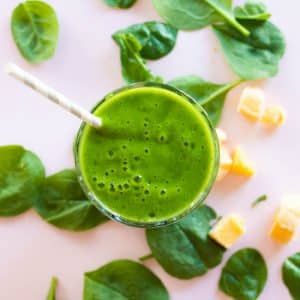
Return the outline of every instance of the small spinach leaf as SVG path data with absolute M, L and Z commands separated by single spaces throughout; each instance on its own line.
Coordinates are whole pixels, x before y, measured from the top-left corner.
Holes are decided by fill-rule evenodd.
M 115 35 L 122 33 L 131 33 L 137 38 L 140 43 L 142 48 L 140 52 L 141 56 L 145 59 L 158 59 L 166 55 L 171 52 L 175 45 L 177 37 L 177 29 L 170 25 L 155 21 L 152 21 L 139 24 L 135 24 L 123 30 L 116 32 Z
M 113 38 L 120 48 L 121 54 L 122 73 L 124 79 L 127 83 L 131 83 L 147 81 L 157 81 L 161 83 L 162 79 L 153 75 L 146 65 L 140 54 L 141 49 L 142 51 L 142 46 L 138 39 L 134 35 L 130 33 L 120 33 L 114 35 Z
M 132 7 L 137 1 L 138 0 L 104 0 L 104 2 L 108 5 L 112 7 L 115 7 L 125 9 Z
M 214 9 L 207 5 L 203 0 L 199 1 L 191 0 L 152 0 L 154 6 L 158 13 L 165 21 L 173 26 L 178 29 L 185 30 L 194 30 L 202 28 L 207 26 L 219 20 L 219 16 L 214 10 Z
M 237 21 L 232 10 L 232 0 L 203 0 L 218 13 L 223 20 L 238 31 L 244 36 L 248 36 L 250 33 L 247 28 L 246 28 Z
M 12 145 L 10 146 L 1 146 L 0 149 L 0 216 L 15 216 L 27 210 L 32 206 L 32 202 L 39 196 L 39 185 L 45 176 L 45 172 L 44 167 L 40 159 L 33 153 L 24 149 L 22 146 Z
M 133 300 L 168 300 L 169 298 L 168 292 L 159 278 L 154 275 L 151 271 L 142 265 L 133 261 L 127 260 L 116 260 L 92 272 L 85 273 L 84 288 L 84 293 L 83 300 L 124 300 L 128 299 Z
M 231 83 L 225 84 L 216 84 L 205 81 L 201 78 L 197 76 L 192 75 L 186 76 L 175 79 L 169 82 L 169 84 L 181 90 L 186 93 L 192 97 L 200 104 L 201 104 L 206 111 L 211 122 L 215 126 L 219 123 L 222 113 L 226 96 L 229 91 L 236 86 L 242 81 L 239 80 Z
M 40 196 L 34 203 L 34 208 L 44 220 L 59 228 L 75 231 L 83 231 L 94 227 L 107 220 L 86 197 L 79 184 L 75 170 L 68 169 L 60 172 L 49 177 L 47 177 L 41 185 Z
M 214 267 L 221 262 L 225 250 L 209 238 L 208 234 L 211 228 L 211 222 L 215 220 L 217 216 L 214 210 L 207 206 L 203 205 L 191 214 L 177 223 L 169 226 L 158 229 L 150 229 L 146 230 L 147 241 L 155 258 L 160 264 L 170 275 L 183 279 L 188 279 L 205 274 L 209 269 Z
M 213 26 L 214 30 L 223 50 L 227 61 L 233 70 L 240 78 L 250 80 L 266 78 L 271 77 L 276 75 L 278 71 L 278 64 L 285 51 L 285 43 L 283 35 L 277 27 L 268 21 L 247 21 L 245 20 L 240 22 L 251 31 L 250 37 L 245 37 L 231 27 L 225 24 L 216 24 Z
M 24 58 L 30 62 L 35 63 L 39 63 L 48 59 L 54 55 L 58 38 L 59 26 L 56 14 L 52 7 L 43 1 L 35 0 L 28 0 L 18 5 L 14 10 L 11 19 L 11 29 L 15 42 Z
M 222 271 L 221 277 L 219 283 L 219 288 L 225 293 L 234 299 L 239 300 L 256 300 L 263 290 L 267 279 L 267 267 L 264 259 L 260 253 L 256 250 L 251 248 L 245 248 L 238 251 L 231 256 L 224 267 Z
M 200 29 L 219 21 L 225 20 L 244 35 L 248 35 L 249 34 L 248 30 L 238 23 L 234 17 L 232 10 L 232 0 L 197 0 L 199 1 L 191 0 L 152 0 L 155 8 L 161 17 L 168 23 L 178 29 L 185 30 L 191 30 Z
M 271 16 L 271 14 L 267 12 L 267 9 L 264 3 L 260 1 L 254 0 L 248 0 L 248 2 L 246 2 L 244 6 L 240 6 L 235 8 L 234 10 L 234 14 L 237 19 L 250 20 L 260 20 L 264 21 L 269 19 Z
M 56 300 L 56 294 L 57 282 L 57 278 L 55 277 L 53 277 L 51 281 L 50 287 L 46 300 Z
M 282 269 L 282 277 L 285 284 L 288 289 L 290 294 L 294 300 L 300 300 L 300 252 L 299 252 L 287 258 L 284 263 Z
M 267 195 L 263 194 L 265 195 L 262 195 L 259 197 L 252 203 L 252 207 L 255 207 L 262 202 L 266 201 L 268 199 Z

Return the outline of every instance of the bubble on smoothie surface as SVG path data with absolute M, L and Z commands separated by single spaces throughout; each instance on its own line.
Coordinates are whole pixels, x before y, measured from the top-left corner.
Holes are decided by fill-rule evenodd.
M 149 215 L 150 218 L 153 218 L 157 215 L 153 212 L 150 212 Z
M 160 195 L 161 197 L 166 196 L 167 192 L 167 189 L 163 188 L 165 189 L 163 189 L 160 191 Z
M 133 179 L 135 183 L 139 183 L 142 182 L 143 178 L 141 175 L 135 175 L 133 178 Z
M 130 184 L 128 183 L 124 183 L 123 187 L 125 187 L 123 188 L 127 190 L 130 189 Z
M 105 187 L 105 183 L 104 182 L 100 182 L 96 185 L 101 189 L 103 189 Z
M 113 150 L 109 150 L 108 153 L 109 158 L 113 158 L 114 154 Z

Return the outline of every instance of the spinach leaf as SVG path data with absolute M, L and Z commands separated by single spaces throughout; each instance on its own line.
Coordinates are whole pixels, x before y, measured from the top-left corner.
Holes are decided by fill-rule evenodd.
M 220 246 L 209 238 L 208 234 L 211 229 L 211 223 L 217 218 L 215 211 L 210 207 L 203 205 L 191 214 L 177 223 L 169 226 L 158 229 L 150 229 L 146 230 L 147 241 L 155 258 L 159 263 L 170 275 L 183 279 L 188 279 L 205 274 L 209 269 L 214 267 L 221 262 L 225 249 Z
M 262 195 L 259 197 L 252 203 L 252 207 L 255 207 L 262 202 L 266 201 L 268 199 L 267 195 L 263 194 L 265 195 Z
M 75 231 L 83 231 L 94 227 L 107 220 L 86 197 L 79 184 L 75 170 L 67 169 L 46 178 L 42 184 L 41 183 L 40 195 L 34 203 L 34 208 L 44 220 L 59 228 Z
M 25 59 L 32 63 L 39 63 L 48 59 L 54 55 L 58 38 L 59 26 L 56 14 L 52 7 L 43 1 L 35 0 L 28 0 L 18 5 L 14 10 L 11 19 L 11 30 L 17 46 Z
M 104 0 L 104 2 L 108 5 L 112 7 L 115 7 L 125 9 L 132 7 L 137 1 L 138 0 Z
M 244 36 L 248 36 L 250 33 L 247 28 L 246 28 L 236 20 L 234 14 L 232 10 L 232 0 L 203 0 L 218 13 L 223 20 L 234 28 Z
M 219 283 L 219 288 L 225 293 L 234 299 L 239 300 L 256 300 L 263 290 L 267 279 L 267 267 L 263 257 L 257 250 L 250 248 L 244 248 L 234 253 L 229 259 L 223 269 Z
M 191 0 L 152 0 L 154 6 L 158 13 L 165 21 L 173 26 L 178 29 L 185 30 L 194 30 L 202 28 L 207 26 L 217 21 L 219 21 L 219 17 L 212 7 L 208 6 L 203 0 L 199 1 Z
M 151 271 L 142 265 L 133 261 L 127 260 L 116 260 L 92 272 L 85 273 L 84 292 L 83 300 L 124 300 L 128 299 L 133 300 L 168 300 L 169 298 L 168 292 L 159 278 L 154 275 Z
M 271 14 L 267 12 L 267 9 L 264 3 L 260 1 L 254 0 L 247 0 L 249 1 L 245 3 L 245 5 L 240 7 L 236 7 L 234 10 L 234 14 L 237 19 L 250 20 L 260 20 L 264 21 L 270 18 Z
M 216 22 L 224 20 L 243 34 L 247 36 L 249 34 L 248 30 L 241 25 L 235 18 L 232 11 L 232 0 L 158 0 L 152 0 L 155 8 L 161 17 L 168 23 L 178 29 L 185 30 L 191 30 L 200 29 Z
M 283 280 L 288 289 L 291 296 L 294 300 L 300 300 L 300 252 L 299 252 L 287 258 L 284 263 L 282 269 L 282 274 Z
M 250 80 L 266 78 L 271 77 L 276 75 L 278 71 L 278 64 L 285 51 L 285 43 L 283 35 L 277 27 L 268 21 L 248 21 L 244 20 L 240 22 L 251 31 L 250 37 L 245 37 L 231 27 L 225 24 L 219 24 L 213 25 L 214 31 L 220 43 L 225 55 L 227 61 L 233 70 L 240 78 Z
M 139 41 L 133 34 L 129 33 L 121 33 L 113 35 L 113 38 L 120 48 L 121 54 L 122 73 L 124 79 L 127 83 L 131 83 L 147 81 L 157 81 L 161 83 L 162 79 L 153 75 L 146 65 L 140 54 L 142 47 L 141 43 Z
M 113 36 L 120 34 L 129 33 L 133 34 L 138 40 L 142 47 L 140 52 L 141 56 L 145 59 L 158 59 L 166 55 L 171 52 L 175 45 L 177 37 L 177 29 L 170 25 L 155 21 L 152 21 L 139 24 L 135 24 L 125 29 L 116 32 Z
M 14 216 L 24 212 L 32 206 L 32 202 L 38 197 L 39 184 L 43 179 L 45 175 L 44 166 L 38 157 L 33 153 L 24 149 L 23 146 L 11 145 L 9 146 L 1 146 L 0 149 L 0 216 Z
M 56 292 L 57 282 L 57 278 L 55 277 L 53 277 L 51 281 L 50 289 L 49 290 L 46 300 L 56 300 Z
M 229 91 L 236 86 L 242 81 L 239 80 L 231 83 L 225 84 L 216 84 L 208 82 L 197 76 L 191 75 L 190 76 L 186 76 L 175 79 L 169 82 L 169 84 L 181 90 L 186 93 L 192 97 L 200 104 L 201 104 L 206 111 L 211 122 L 215 127 L 219 123 L 222 113 L 226 96 Z

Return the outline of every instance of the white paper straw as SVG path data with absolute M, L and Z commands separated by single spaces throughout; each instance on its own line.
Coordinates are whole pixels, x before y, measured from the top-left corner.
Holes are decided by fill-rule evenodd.
M 95 116 L 88 111 L 83 108 L 70 100 L 60 93 L 47 85 L 37 78 L 13 64 L 9 64 L 5 66 L 5 70 L 8 74 L 24 83 L 26 85 L 48 98 L 50 100 L 76 116 L 91 126 L 95 128 L 99 128 L 102 126 L 102 122 L 101 118 Z

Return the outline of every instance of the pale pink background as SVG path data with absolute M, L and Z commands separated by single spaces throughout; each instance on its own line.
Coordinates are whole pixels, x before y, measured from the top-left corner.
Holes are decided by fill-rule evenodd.
M 299 16 L 300 5 L 296 1 L 288 0 L 284 2 L 267 0 L 267 4 L 274 15 L 273 19 L 284 31 L 288 45 L 287 53 L 280 67 L 280 74 L 275 78 L 260 83 L 267 93 L 269 103 L 280 103 L 290 112 L 287 124 L 278 130 L 271 132 L 249 123 L 235 112 L 239 89 L 228 98 L 222 125 L 227 131 L 233 144 L 242 144 L 258 167 L 258 176 L 246 182 L 237 177 L 229 177 L 216 187 L 207 202 L 215 207 L 220 214 L 238 212 L 246 218 L 248 230 L 246 235 L 225 255 L 225 259 L 241 247 L 249 246 L 259 248 L 266 258 L 269 266 L 269 279 L 265 290 L 260 299 L 267 300 L 283 300 L 290 299 L 280 277 L 281 264 L 288 255 L 300 250 L 299 238 L 286 246 L 280 246 L 271 241 L 267 234 L 273 214 L 282 196 L 288 193 L 300 193 L 299 175 L 300 171 L 299 116 L 300 103 L 299 80 L 300 61 Z M 85 233 L 70 233 L 51 226 L 42 221 L 32 210 L 16 218 L 0 219 L 0 300 L 44 299 L 52 274 L 59 277 L 58 300 L 82 300 L 83 275 L 84 271 L 92 270 L 114 259 L 123 258 L 134 259 L 149 252 L 143 230 L 128 227 L 111 222 Z M 139 0 L 135 7 L 127 11 L 116 10 L 106 7 L 101 0 L 48 0 L 56 9 L 60 20 L 61 30 L 56 57 L 40 66 L 31 66 L 20 56 L 11 38 L 9 25 L 11 10 L 18 4 L 18 0 L 1 0 L 0 5 L 0 66 L 12 61 L 32 72 L 85 107 L 90 108 L 106 93 L 123 85 L 119 61 L 119 51 L 111 39 L 111 34 L 116 30 L 136 22 L 159 19 L 149 0 Z M 48 174 L 73 166 L 72 151 L 72 142 L 80 123 L 77 119 L 48 102 L 0 71 L 1 106 L 0 115 L 0 144 L 19 143 L 38 153 L 46 165 Z M 230 81 L 235 78 L 223 59 L 219 46 L 210 29 L 192 33 L 180 33 L 176 49 L 166 58 L 149 64 L 154 73 L 169 79 L 186 74 L 198 74 L 209 80 L 220 82 Z M 209 272 L 207 276 L 187 281 L 181 281 L 167 275 L 153 259 L 146 264 L 166 283 L 173 300 L 187 300 L 200 299 L 211 300 L 226 299 L 217 289 L 217 283 L 222 265 Z M 268 194 L 270 200 L 251 210 L 250 204 L 255 198 L 264 193 Z

